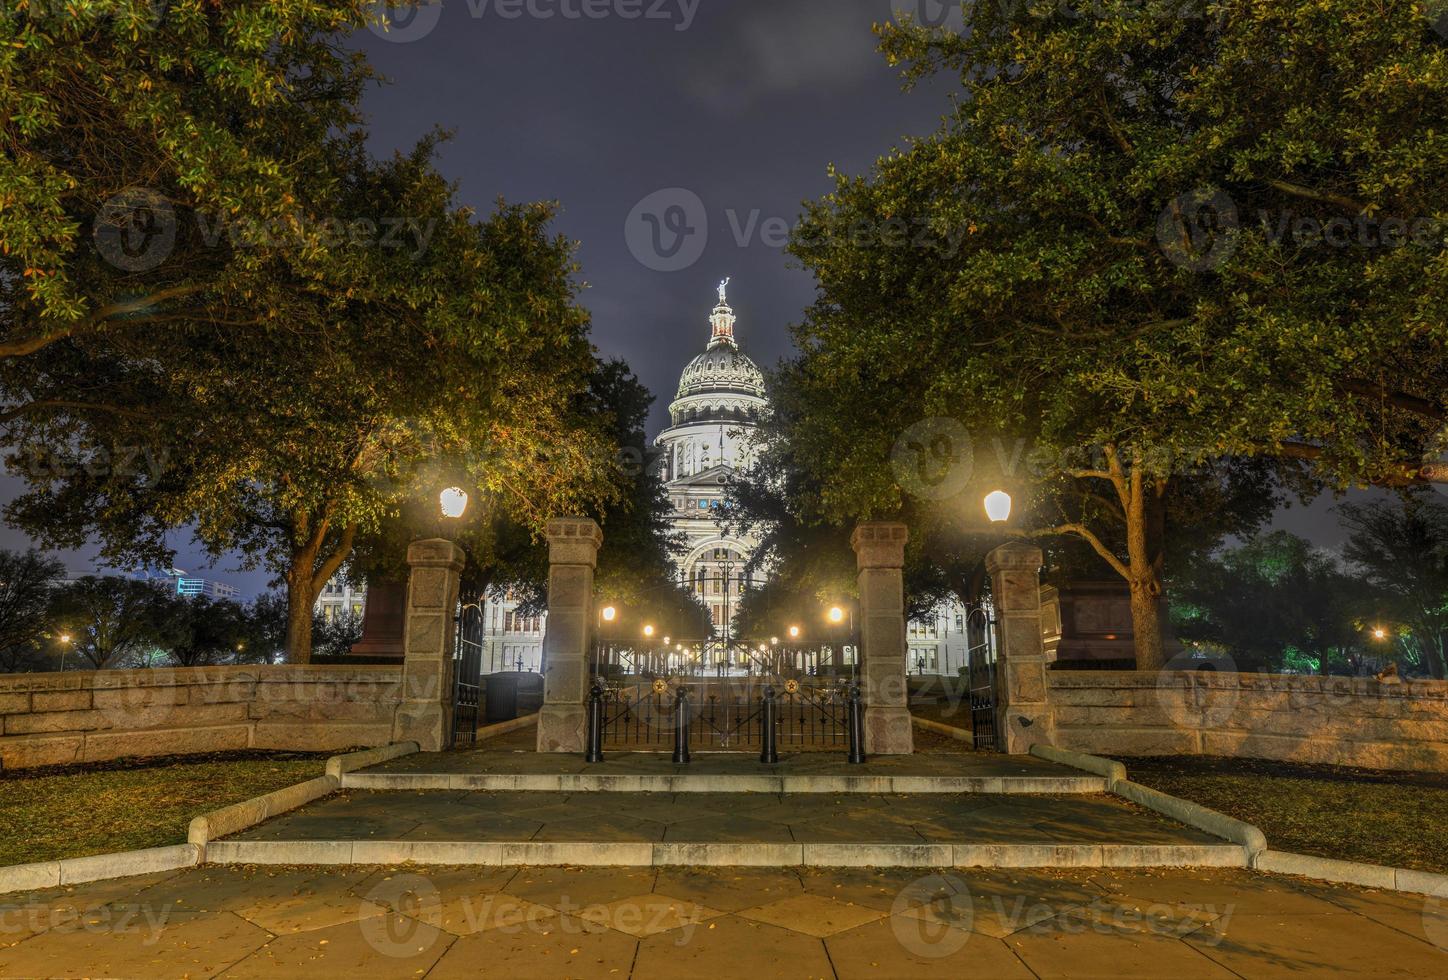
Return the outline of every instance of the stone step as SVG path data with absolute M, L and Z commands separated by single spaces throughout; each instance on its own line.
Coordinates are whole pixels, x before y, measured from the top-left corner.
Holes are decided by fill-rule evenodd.
M 734 774 L 514 773 L 446 772 L 383 772 L 372 770 L 344 774 L 341 787 L 345 789 L 426 791 L 437 790 L 548 792 L 842 794 L 974 794 L 1008 795 L 1099 794 L 1107 791 L 1105 778 L 1088 775 L 972 776 L 797 774 L 767 775 Z
M 952 844 L 704 842 L 683 843 L 487 841 L 281 840 L 222 840 L 207 845 L 206 863 L 249 865 L 393 865 L 402 864 L 462 866 L 654 866 L 986 868 L 1047 868 L 1248 867 L 1246 850 L 1233 844 L 1061 844 L 1039 843 L 999 844 L 960 843 Z

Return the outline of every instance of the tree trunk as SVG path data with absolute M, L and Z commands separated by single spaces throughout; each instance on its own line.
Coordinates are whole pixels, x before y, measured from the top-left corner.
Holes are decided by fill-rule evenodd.
M 315 600 L 310 569 L 294 567 L 288 576 L 287 585 L 288 616 L 286 642 L 287 662 L 293 664 L 306 664 L 311 662 L 313 611 Z
M 1139 461 L 1131 467 L 1126 513 L 1130 600 L 1137 670 L 1158 672 L 1166 665 L 1161 618 L 1161 581 L 1159 575 L 1159 554 L 1153 550 L 1153 500 L 1147 500 L 1155 491 L 1148 487 Z

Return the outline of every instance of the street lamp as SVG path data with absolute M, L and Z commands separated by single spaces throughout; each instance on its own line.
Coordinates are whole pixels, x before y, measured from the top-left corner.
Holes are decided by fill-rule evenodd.
M 828 616 L 831 622 L 836 624 L 843 623 L 845 616 L 845 612 L 840 606 L 832 606 L 829 611 Z
M 1387 639 L 1388 634 L 1386 630 L 1380 626 L 1374 629 L 1372 634 L 1374 639 L 1381 641 Z
M 616 619 L 617 615 L 617 608 L 609 604 L 602 609 L 601 614 L 603 621 L 610 623 Z
M 800 635 L 800 628 L 797 626 L 790 626 L 788 632 L 791 639 L 798 639 Z
M 60 667 L 61 672 L 65 671 L 66 656 L 68 652 L 68 646 L 71 641 L 71 636 L 67 633 L 62 633 L 59 638 L 62 650 L 62 657 Z
M 646 638 L 653 638 L 656 629 L 651 625 L 644 625 L 643 633 Z
M 999 524 L 1008 522 L 1012 511 L 1012 499 L 1009 494 L 998 489 L 986 496 L 984 500 L 985 509 L 990 522 Z
M 443 516 L 450 519 L 460 519 L 464 514 L 468 504 L 468 494 L 460 488 L 452 487 L 441 491 L 439 498 L 440 505 Z

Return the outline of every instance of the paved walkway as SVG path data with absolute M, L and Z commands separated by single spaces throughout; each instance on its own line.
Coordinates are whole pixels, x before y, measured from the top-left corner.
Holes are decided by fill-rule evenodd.
M 343 791 L 241 833 L 232 840 L 385 840 L 599 842 L 612 843 L 695 842 L 952 844 L 957 843 L 1063 844 L 1219 844 L 1223 841 L 1107 796 L 1055 796 L 822 794 L 458 792 L 373 792 Z
M 1448 975 L 1448 902 L 1319 885 L 1247 872 L 1019 872 L 727 869 L 211 868 L 0 898 L 0 976 L 361 978 L 380 977 L 640 978 L 1069 977 L 1149 978 L 1355 976 L 1439 977 Z

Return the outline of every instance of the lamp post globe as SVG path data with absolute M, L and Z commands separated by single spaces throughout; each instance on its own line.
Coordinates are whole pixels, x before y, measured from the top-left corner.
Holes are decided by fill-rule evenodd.
M 1004 491 L 998 490 L 986 496 L 983 503 L 990 522 L 999 524 L 1008 522 L 1011 515 L 1013 503 L 1011 496 Z
M 468 504 L 468 494 L 459 487 L 451 487 L 442 491 L 439 496 L 439 500 L 441 511 L 444 517 L 451 519 L 460 519 L 464 514 Z

